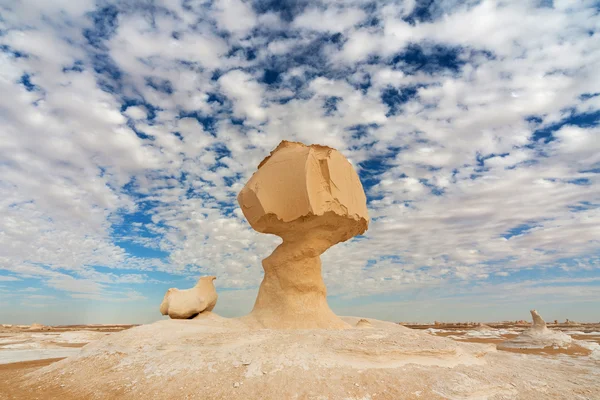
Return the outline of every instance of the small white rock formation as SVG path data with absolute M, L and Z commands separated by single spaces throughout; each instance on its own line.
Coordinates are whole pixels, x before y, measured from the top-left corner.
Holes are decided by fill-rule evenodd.
M 210 312 L 215 306 L 218 298 L 213 281 L 217 278 L 214 276 L 206 276 L 199 279 L 195 287 L 190 289 L 182 290 L 175 288 L 170 288 L 166 293 L 160 306 L 160 311 L 162 315 L 168 315 L 173 319 L 187 319 L 192 318 L 203 312 Z
M 536 330 L 541 332 L 545 332 L 548 331 L 546 324 L 546 323 L 536 310 L 530 310 L 530 312 L 532 316 L 533 321 L 533 325 L 531 329 Z
M 369 320 L 365 319 L 361 319 L 356 323 L 356 327 L 358 328 L 367 329 L 373 329 L 373 326 Z
M 319 145 L 306 145 L 296 142 L 282 141 L 274 151 L 258 165 L 258 169 L 238 195 L 238 201 L 245 217 L 255 231 L 280 236 L 284 241 L 262 263 L 265 272 L 253 310 L 246 318 L 247 323 L 264 328 L 283 329 L 346 329 L 351 327 L 334 314 L 328 306 L 326 298 L 326 288 L 321 275 L 321 264 L 320 255 L 333 245 L 347 240 L 366 231 L 369 223 L 365 194 L 359 178 L 353 167 L 341 153 L 332 148 Z
M 483 323 L 479 323 L 475 329 L 476 330 L 481 332 L 482 331 L 494 331 L 495 329 L 491 327 L 490 326 Z
M 52 328 L 38 323 L 34 323 L 27 329 L 32 330 L 49 330 Z
M 497 345 L 497 349 L 540 349 L 549 347 L 556 348 L 567 348 L 574 340 L 568 335 L 562 332 L 548 329 L 545 322 L 536 310 L 532 310 L 530 311 L 533 321 L 533 325 L 516 337 L 505 341 Z

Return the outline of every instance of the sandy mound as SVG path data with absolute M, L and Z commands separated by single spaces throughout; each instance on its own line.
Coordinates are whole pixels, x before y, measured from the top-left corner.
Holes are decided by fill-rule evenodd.
M 67 393 L 78 398 L 139 398 L 168 399 L 177 398 L 222 399 L 399 399 L 417 398 L 498 399 L 504 398 L 537 399 L 543 392 L 545 398 L 570 397 L 578 388 L 585 387 L 592 397 L 600 398 L 600 388 L 590 372 L 593 366 L 580 366 L 569 374 L 565 374 L 564 367 L 540 358 L 526 359 L 519 355 L 495 352 L 494 346 L 457 342 L 400 326 L 396 324 L 369 319 L 372 329 L 353 328 L 344 330 L 290 330 L 250 329 L 240 319 L 226 319 L 210 313 L 191 320 L 166 320 L 116 333 L 84 347 L 80 354 L 36 371 L 23 383 L 25 392 L 41 386 L 53 393 Z M 361 318 L 342 317 L 351 326 L 356 326 Z

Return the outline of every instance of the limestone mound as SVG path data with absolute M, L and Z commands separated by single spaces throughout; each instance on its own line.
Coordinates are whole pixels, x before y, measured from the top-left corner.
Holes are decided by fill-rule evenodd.
M 330 330 L 326 329 L 294 330 L 251 329 L 240 319 L 226 319 L 209 312 L 200 314 L 193 320 L 165 320 L 114 334 L 84 347 L 79 355 L 58 362 L 30 374 L 24 384 L 25 392 L 40 387 L 53 393 L 68 393 L 71 398 L 171 399 L 175 398 L 214 399 L 391 399 L 503 398 L 538 399 L 541 393 L 530 382 L 548 382 L 544 388 L 544 398 L 568 398 L 583 386 L 589 389 L 588 396 L 600 396 L 600 385 L 586 368 L 580 366 L 571 374 L 565 374 L 564 366 L 540 358 L 528 359 L 512 353 L 497 352 L 493 345 L 461 343 L 383 321 L 370 320 L 373 329 Z M 341 317 L 349 326 L 356 326 L 360 317 Z
M 499 350 L 506 349 L 532 349 L 555 348 L 567 348 L 573 343 L 573 339 L 568 335 L 562 332 L 549 330 L 546 332 L 542 332 L 531 330 L 527 330 L 516 337 L 505 341 L 497 345 Z
M 541 349 L 550 347 L 553 348 L 567 348 L 573 341 L 569 335 L 559 332 L 550 331 L 550 333 L 540 334 L 537 332 L 527 331 L 514 338 L 498 344 L 498 349 Z
M 533 321 L 532 326 L 513 339 L 510 339 L 498 344 L 497 348 L 501 350 L 506 349 L 523 349 L 566 348 L 575 342 L 570 336 L 562 332 L 548 329 L 545 322 L 536 310 L 530 310 Z

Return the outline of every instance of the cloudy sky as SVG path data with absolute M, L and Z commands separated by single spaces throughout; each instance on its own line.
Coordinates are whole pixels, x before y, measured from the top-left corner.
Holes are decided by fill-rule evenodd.
M 434 1 L 182 0 L 73 1 L 63 0 L 0 0 L 0 323 L 142 323 L 159 319 L 158 306 L 167 287 L 190 287 L 199 275 L 214 274 L 220 297 L 216 311 L 230 317 L 250 311 L 263 273 L 259 262 L 272 251 L 280 239 L 252 231 L 237 206 L 236 195 L 264 157 L 283 139 L 328 145 L 337 148 L 355 165 L 367 193 L 371 224 L 365 236 L 333 247 L 321 258 L 331 306 L 338 313 L 404 321 L 528 319 L 528 310 L 535 307 L 548 319 L 600 320 L 600 6 L 593 0 Z

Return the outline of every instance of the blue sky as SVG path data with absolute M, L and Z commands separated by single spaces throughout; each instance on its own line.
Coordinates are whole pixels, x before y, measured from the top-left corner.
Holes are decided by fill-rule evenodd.
M 250 311 L 262 276 L 260 261 L 272 251 L 280 239 L 252 231 L 238 207 L 235 197 L 261 160 L 283 139 L 328 145 L 339 149 L 355 166 L 366 190 L 372 223 L 365 235 L 334 247 L 322 256 L 330 304 L 337 313 L 403 321 L 523 319 L 535 307 L 548 319 L 600 320 L 600 33 L 600 7 L 597 1 L 453 1 L 241 1 L 0 1 L 0 323 L 142 323 L 159 319 L 158 306 L 167 287 L 190 287 L 200 275 L 214 274 L 220 297 L 216 311 L 230 317 Z

